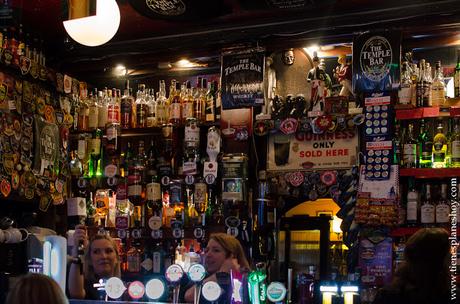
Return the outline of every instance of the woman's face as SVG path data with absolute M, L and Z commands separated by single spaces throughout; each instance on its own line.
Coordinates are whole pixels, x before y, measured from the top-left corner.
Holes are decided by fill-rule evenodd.
M 94 270 L 96 275 L 100 277 L 109 277 L 113 275 L 114 267 L 117 261 L 117 256 L 112 244 L 109 240 L 103 239 L 97 239 L 99 240 L 94 240 L 91 246 L 91 250 L 90 255 Z
M 226 259 L 226 253 L 224 249 L 219 243 L 212 239 L 208 242 L 207 248 L 206 246 L 205 251 L 205 265 L 208 273 L 214 273 L 218 271 L 219 270 Z

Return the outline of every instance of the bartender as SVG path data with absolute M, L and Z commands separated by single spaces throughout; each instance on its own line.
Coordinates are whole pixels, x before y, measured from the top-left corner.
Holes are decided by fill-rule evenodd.
M 218 303 L 230 303 L 230 271 L 245 272 L 249 271 L 249 265 L 240 242 L 233 236 L 223 233 L 215 233 L 210 236 L 209 241 L 205 250 L 205 266 L 208 276 L 204 279 L 203 283 L 210 281 L 214 281 L 218 283 L 224 291 Z M 194 292 L 194 288 L 190 287 L 185 291 L 184 302 L 193 303 Z M 199 303 L 209 303 L 202 298 L 201 298 Z
M 86 227 L 83 225 L 77 225 L 75 229 L 74 238 L 74 245 L 72 251 L 72 261 L 70 267 L 68 281 L 68 294 L 69 298 L 80 299 L 88 299 L 95 300 L 99 299 L 99 294 L 97 288 L 93 285 L 98 283 L 100 279 L 107 279 L 111 277 L 121 277 L 120 266 L 120 258 L 118 252 L 117 246 L 113 239 L 107 235 L 96 235 L 89 241 Z

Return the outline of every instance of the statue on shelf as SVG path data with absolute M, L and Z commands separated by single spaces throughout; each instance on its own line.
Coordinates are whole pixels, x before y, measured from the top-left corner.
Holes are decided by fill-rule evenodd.
M 265 62 L 266 66 L 267 88 L 267 102 L 265 106 L 264 105 L 263 113 L 270 114 L 272 113 L 271 108 L 269 105 L 273 100 L 275 96 L 276 92 L 276 72 L 273 66 L 273 58 L 271 57 L 266 57 L 266 61 Z
M 326 94 L 327 90 L 325 88 L 327 78 L 326 73 L 320 66 L 320 60 L 316 52 L 314 52 L 313 61 L 313 68 L 308 72 L 307 77 L 307 81 L 312 84 L 311 91 L 311 97 L 310 102 L 312 106 L 312 111 L 324 111 L 324 107 Z
M 338 62 L 340 65 L 336 67 L 334 75 L 337 80 L 342 86 L 339 96 L 343 96 L 348 97 L 353 94 L 352 87 L 352 70 L 350 61 L 347 59 L 346 55 L 340 55 L 338 58 Z
M 287 65 L 293 65 L 295 60 L 295 57 L 294 50 L 291 48 L 283 51 L 282 59 L 284 64 Z

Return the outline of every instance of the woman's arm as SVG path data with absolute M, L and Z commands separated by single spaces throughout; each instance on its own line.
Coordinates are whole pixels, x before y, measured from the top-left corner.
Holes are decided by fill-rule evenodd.
M 86 227 L 82 225 L 78 225 L 75 227 L 74 240 L 74 245 L 72 249 L 72 256 L 73 260 L 70 266 L 68 281 L 68 289 L 70 298 L 80 299 L 84 299 L 86 297 L 86 293 L 84 283 L 84 277 L 82 263 L 81 256 L 79 256 L 79 246 L 83 245 L 83 248 L 87 246 L 88 240 L 86 231 Z
M 69 296 L 70 298 L 79 299 L 83 299 L 86 297 L 86 293 L 84 287 L 84 277 L 82 273 L 80 271 L 80 265 L 72 262 L 70 268 L 68 280 L 69 284 L 68 283 Z

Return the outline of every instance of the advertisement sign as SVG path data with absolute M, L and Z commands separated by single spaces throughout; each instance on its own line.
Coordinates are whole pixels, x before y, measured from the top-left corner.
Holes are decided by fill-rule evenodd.
M 398 90 L 400 83 L 400 71 L 401 33 L 394 31 L 385 31 L 383 32 L 373 32 L 360 35 L 356 37 L 353 42 L 353 88 L 355 92 L 370 92 Z
M 229 109 L 262 105 L 264 102 L 264 51 L 262 50 L 247 50 L 246 52 L 225 54 L 222 56 L 221 85 L 221 91 L 222 109 Z
M 356 164 L 358 141 L 358 135 L 356 130 L 347 130 L 331 133 L 320 134 L 306 133 L 286 134 L 279 132 L 269 136 L 267 169 L 273 171 L 280 171 L 318 169 L 329 169 L 346 168 Z
M 374 285 L 381 286 L 389 284 L 391 282 L 392 264 L 392 238 L 387 238 L 375 243 L 366 238 L 361 240 L 359 248 L 359 265 L 362 270 L 361 277 L 362 283 L 366 285 Z

